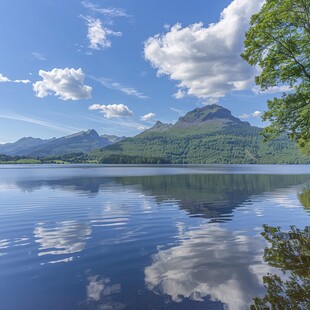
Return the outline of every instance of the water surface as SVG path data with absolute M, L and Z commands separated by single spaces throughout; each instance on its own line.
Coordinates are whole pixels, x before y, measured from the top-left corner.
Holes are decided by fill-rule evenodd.
M 279 272 L 264 262 L 262 257 L 266 243 L 260 234 L 263 224 L 278 226 L 287 231 L 292 224 L 302 228 L 309 224 L 309 210 L 301 204 L 298 195 L 310 183 L 310 166 L 248 166 L 244 165 L 172 166 L 20 166 L 0 166 L 0 309 L 247 309 L 254 298 L 266 294 L 261 277 L 266 274 Z

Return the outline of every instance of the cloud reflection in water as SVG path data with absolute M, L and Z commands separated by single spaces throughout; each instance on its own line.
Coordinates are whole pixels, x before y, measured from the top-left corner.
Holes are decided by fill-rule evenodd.
M 106 309 L 117 310 L 125 308 L 123 304 L 113 300 L 113 295 L 117 294 L 121 292 L 121 284 L 117 283 L 112 284 L 110 278 L 103 277 L 98 275 L 90 275 L 87 279 L 87 285 L 86 290 L 87 296 L 87 300 L 81 304 L 83 309 Z
M 153 258 L 153 263 L 145 269 L 145 281 L 148 288 L 157 294 L 170 296 L 173 301 L 180 302 L 186 297 L 196 301 L 203 301 L 205 297 L 214 300 L 221 301 L 226 309 L 235 310 L 247 309 L 253 298 L 259 292 L 264 292 L 261 277 L 272 269 L 262 262 L 262 255 L 265 243 L 259 236 L 248 236 L 238 232 L 233 232 L 221 227 L 217 224 L 203 224 L 197 229 L 185 232 L 180 235 L 180 245 L 166 250 L 159 251 Z
M 35 241 L 40 244 L 38 256 L 53 255 L 66 255 L 76 253 L 81 251 L 85 249 L 86 244 L 86 240 L 90 237 L 92 231 L 90 226 L 88 224 L 82 223 L 73 220 L 71 221 L 67 221 L 59 222 L 51 226 L 42 223 L 38 224 L 34 231 Z M 68 262 L 73 260 L 72 256 L 61 259 L 49 261 L 51 263 L 64 262 Z
M 119 293 L 121 290 L 121 285 L 119 284 L 111 284 L 111 282 L 109 278 L 100 278 L 99 275 L 95 275 L 97 276 L 91 276 L 87 278 L 89 282 L 87 286 L 87 296 L 88 300 L 90 300 L 99 301 L 102 297 L 106 297 L 116 293 Z

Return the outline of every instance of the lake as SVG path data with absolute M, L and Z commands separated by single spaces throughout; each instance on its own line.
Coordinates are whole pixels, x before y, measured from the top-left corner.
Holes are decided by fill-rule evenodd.
M 173 166 L 96 166 L 87 165 L 38 166 L 1 165 L 0 173 L 0 309 L 216 309 L 247 310 L 255 297 L 265 296 L 262 277 L 268 273 L 282 273 L 264 261 L 263 256 L 267 243 L 261 235 L 263 224 L 278 226 L 287 231 L 292 224 L 302 228 L 310 224 L 310 210 L 302 204 L 300 193 L 310 185 L 310 166 L 235 165 Z

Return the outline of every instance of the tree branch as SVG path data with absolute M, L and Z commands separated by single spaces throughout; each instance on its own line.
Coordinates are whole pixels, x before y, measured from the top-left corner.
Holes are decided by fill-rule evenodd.
M 264 31 L 264 35 L 265 34 L 278 43 L 286 50 L 293 59 L 297 65 L 301 67 L 302 71 L 304 74 L 309 80 L 310 82 L 310 75 L 307 71 L 303 64 L 298 61 L 294 54 L 283 42 L 268 32 L 266 31 Z

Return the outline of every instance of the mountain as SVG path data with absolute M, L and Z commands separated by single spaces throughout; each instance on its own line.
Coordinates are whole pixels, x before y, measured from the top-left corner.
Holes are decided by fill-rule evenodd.
M 55 138 L 48 140 L 44 140 L 30 137 L 21 139 L 14 143 L 0 145 L 0 154 L 4 154 L 12 156 L 23 156 L 38 157 L 57 156 L 72 153 L 76 153 L 80 152 L 87 153 L 96 148 L 101 148 L 111 144 L 124 138 L 110 135 L 105 135 L 101 136 L 93 129 L 90 130 L 79 132 L 59 138 Z
M 178 122 L 175 125 L 175 127 L 180 128 L 185 128 L 200 125 L 212 127 L 213 129 L 222 127 L 225 124 L 229 123 L 233 123 L 245 125 L 249 126 L 250 124 L 246 122 L 243 122 L 239 119 L 231 115 L 231 111 L 220 106 L 215 104 L 212 105 L 206 106 L 201 108 L 197 108 L 194 110 L 189 112 L 184 116 L 179 118 Z
M 120 137 L 113 135 L 104 134 L 99 137 L 101 137 L 108 140 L 110 144 L 112 144 L 120 141 L 124 139 L 125 138 L 127 137 L 124 136 Z
M 167 130 L 173 126 L 172 124 L 165 124 L 159 121 L 157 121 L 154 126 L 150 128 L 143 132 L 148 132 L 146 133 L 153 132 L 162 132 Z
M 39 138 L 25 137 L 24 137 L 14 143 L 8 143 L 0 145 L 0 154 L 4 154 L 12 156 L 16 156 L 21 155 L 23 154 L 24 150 L 30 149 L 34 147 L 36 147 L 54 139 L 56 139 L 55 138 L 48 140 L 44 140 Z
M 146 160 L 152 158 L 152 162 L 166 162 L 178 164 L 186 163 L 193 164 L 226 163 L 310 163 L 310 159 L 302 155 L 293 143 L 284 135 L 272 141 L 264 143 L 261 134 L 262 128 L 251 126 L 248 122 L 244 122 L 236 117 L 232 116 L 231 111 L 215 104 L 212 104 L 189 112 L 178 120 L 174 125 L 158 122 L 151 128 L 132 138 L 126 138 L 121 141 L 98 150 L 94 150 L 91 154 L 101 163 L 139 163 L 150 162 Z

